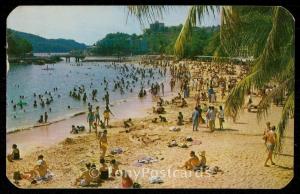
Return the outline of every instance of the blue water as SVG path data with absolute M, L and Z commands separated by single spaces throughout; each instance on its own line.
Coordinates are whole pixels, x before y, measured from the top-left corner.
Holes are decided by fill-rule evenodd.
M 54 68 L 54 70 L 43 70 L 47 65 L 10 65 L 10 69 L 7 75 L 7 108 L 6 112 L 7 132 L 20 128 L 23 128 L 36 125 L 40 115 L 47 111 L 49 116 L 48 119 L 49 122 L 61 119 L 79 112 L 88 110 L 87 109 L 89 101 L 95 107 L 96 106 L 104 107 L 105 102 L 101 99 L 105 96 L 104 87 L 101 83 L 105 77 L 109 84 L 110 103 L 113 104 L 125 99 L 136 96 L 141 87 L 140 80 L 140 74 L 138 83 L 130 84 L 133 89 L 132 93 L 125 89 L 125 94 L 121 95 L 120 90 L 112 91 L 114 85 L 113 81 L 117 76 L 121 77 L 118 69 L 108 68 L 106 65 L 110 63 L 96 62 L 86 62 L 81 66 L 74 66 L 74 62 L 68 63 L 64 62 L 60 62 L 53 65 L 48 65 L 49 68 Z M 81 85 L 85 85 L 85 90 L 88 96 L 86 103 L 76 100 L 69 96 L 70 90 Z M 48 95 L 44 95 L 45 91 L 50 91 L 54 100 L 50 105 L 46 105 L 43 109 L 39 103 L 38 95 L 42 93 L 45 102 Z M 154 79 L 151 78 L 150 84 L 163 81 L 166 78 L 158 73 L 159 68 L 154 68 Z M 13 104 L 18 103 L 21 95 L 26 97 L 22 100 L 28 103 L 21 109 L 18 105 L 15 111 L 13 108 Z M 98 102 L 91 100 L 91 92 L 94 88 L 98 90 L 97 97 Z M 35 109 L 33 105 L 34 100 L 37 100 L 37 106 Z M 151 86 L 146 84 L 148 79 L 147 77 L 145 83 L 147 89 Z M 124 78 L 126 83 L 127 80 L 132 81 L 131 78 Z M 57 87 L 58 91 L 54 91 L 55 87 Z M 53 110 L 49 113 L 49 107 Z M 71 109 L 66 108 L 70 105 Z M 139 67 L 136 63 L 134 66 Z M 36 93 L 36 97 L 32 94 Z M 10 103 L 12 99 L 14 103 Z M 62 96 L 59 99 L 58 95 Z M 145 67 L 146 69 L 151 67 Z

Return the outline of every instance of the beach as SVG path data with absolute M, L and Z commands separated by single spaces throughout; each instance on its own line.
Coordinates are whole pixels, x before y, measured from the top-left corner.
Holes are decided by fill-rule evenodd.
M 115 118 L 108 129 L 108 150 L 105 160 L 115 159 L 120 163 L 119 168 L 131 172 L 132 179 L 141 184 L 142 188 L 261 188 L 266 189 L 270 188 L 279 189 L 284 187 L 293 179 L 294 155 L 294 120 L 290 119 L 284 138 L 283 151 L 273 160 L 276 164 L 269 167 L 264 167 L 264 162 L 267 156 L 266 147 L 262 138 L 266 122 L 270 121 L 274 125 L 279 122 L 282 107 L 272 106 L 267 117 L 258 122 L 256 113 L 247 112 L 246 108 L 239 116 L 235 123 L 229 118 L 225 118 L 224 130 L 219 130 L 219 124 L 216 120 L 216 130 L 212 133 L 204 124 L 200 124 L 199 131 L 192 131 L 192 125 L 190 120 L 195 104 L 195 91 L 191 90 L 190 97 L 186 98 L 188 106 L 182 108 L 170 103 L 164 106 L 166 113 L 161 115 L 167 118 L 167 122 L 152 123 L 152 119 L 159 116 L 151 110 L 158 100 L 153 100 L 147 108 L 131 107 L 125 103 L 123 109 L 123 117 Z M 80 176 L 87 162 L 95 163 L 98 168 L 100 154 L 99 145 L 95 132 L 73 135 L 69 133 L 71 124 L 84 124 L 87 128 L 86 115 L 80 115 L 50 125 L 11 134 L 7 134 L 7 142 L 8 151 L 12 142 L 21 142 L 24 138 L 28 144 L 17 143 L 21 150 L 22 161 L 7 162 L 6 168 L 7 176 L 12 183 L 13 172 L 17 170 L 24 171 L 30 170 L 34 165 L 39 154 L 43 154 L 45 160 L 54 176 L 52 180 L 35 185 L 31 185 L 28 181 L 20 181 L 18 187 L 25 188 L 80 188 L 73 185 L 75 178 Z M 220 167 L 221 171 L 214 175 L 184 170 L 178 171 L 177 167 L 183 165 L 192 150 L 196 152 L 205 151 L 208 165 Z M 194 140 L 187 148 L 172 147 L 166 145 L 172 140 L 180 141 L 189 136 Z M 121 178 L 117 176 L 114 180 L 105 181 L 97 188 L 120 188 Z M 135 161 L 145 156 L 157 158 L 157 162 L 137 166 Z M 184 125 L 179 126 L 181 130 L 177 132 L 168 130 L 176 125 L 179 110 L 184 116 Z M 132 117 L 134 128 L 126 134 L 123 124 L 123 119 Z M 158 173 L 165 182 L 159 184 L 149 184 L 149 177 Z M 122 148 L 124 153 L 113 155 L 109 153 L 111 149 L 117 147 Z M 223 100 L 219 100 L 213 106 L 223 105 Z M 252 101 L 256 102 L 260 99 L 254 96 Z M 134 115 L 127 115 L 126 112 L 134 112 Z M 162 99 L 169 101 L 171 96 Z M 218 92 L 218 99 L 222 99 Z

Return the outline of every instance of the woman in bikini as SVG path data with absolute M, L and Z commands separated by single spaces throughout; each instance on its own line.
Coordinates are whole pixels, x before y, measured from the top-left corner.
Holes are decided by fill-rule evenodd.
M 107 130 L 104 130 L 103 133 L 99 132 L 99 141 L 100 151 L 102 151 L 101 158 L 104 158 L 108 147 L 107 138 Z

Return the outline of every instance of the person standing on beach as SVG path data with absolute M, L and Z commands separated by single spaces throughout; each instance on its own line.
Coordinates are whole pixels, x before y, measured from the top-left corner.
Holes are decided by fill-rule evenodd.
M 215 114 L 214 107 L 210 106 L 212 107 L 209 107 L 208 113 L 207 117 L 208 115 L 209 128 L 211 131 L 212 133 L 214 130 L 214 126 L 215 118 Z
M 211 107 L 209 105 L 208 109 L 205 103 L 204 106 L 203 110 L 207 110 L 205 111 L 206 115 L 205 114 L 206 122 L 206 128 L 210 127 L 209 126 L 209 122 L 210 112 Z
M 106 106 L 109 106 L 109 94 L 107 90 L 106 93 L 104 97 L 105 98 Z
M 224 111 L 221 105 L 219 108 L 220 109 L 218 113 L 219 122 L 220 126 L 220 130 L 223 129 L 225 128 L 223 128 L 224 116 Z
M 48 117 L 48 115 L 46 111 L 44 114 L 44 122 L 47 123 Z
M 211 86 L 208 90 L 208 98 L 210 104 L 212 101 L 213 94 L 214 92 L 212 87 Z
M 89 112 L 87 116 L 87 121 L 89 124 L 89 134 L 91 131 L 92 127 L 95 120 L 95 117 L 93 111 L 92 113 L 92 109 L 89 109 Z
M 161 87 L 163 96 L 164 96 L 164 85 L 165 84 L 161 83 Z
M 268 151 L 268 155 L 266 160 L 264 164 L 265 167 L 268 167 L 267 163 L 270 159 L 272 165 L 276 165 L 275 164 L 272 159 L 273 152 L 275 147 L 276 143 L 277 136 L 275 132 L 275 126 L 272 126 L 271 130 L 270 130 L 264 135 L 263 139 L 266 140 L 267 149 Z
M 108 147 L 107 136 L 107 130 L 104 130 L 102 134 L 102 132 L 99 132 L 99 141 L 100 151 L 102 152 L 100 158 L 104 158 Z
M 195 109 L 192 115 L 193 127 L 193 131 L 198 131 L 199 119 L 199 112 L 197 107 L 195 107 Z
M 111 111 L 107 105 L 106 108 L 103 113 L 104 119 L 104 126 L 106 122 L 106 125 L 108 128 L 109 124 L 110 114 L 112 114 L 114 116 L 112 112 Z
M 96 121 L 95 119 L 97 125 L 101 124 L 100 123 L 100 119 L 99 106 L 97 106 L 96 109 L 95 117 Z

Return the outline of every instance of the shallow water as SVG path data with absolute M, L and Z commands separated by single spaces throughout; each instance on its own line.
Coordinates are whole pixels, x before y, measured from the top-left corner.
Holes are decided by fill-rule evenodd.
M 113 105 L 111 109 L 115 114 L 117 118 L 122 118 L 124 111 L 121 114 L 120 110 L 125 108 L 132 104 L 136 105 L 143 104 L 150 104 L 151 100 L 148 98 L 141 100 L 136 97 L 141 87 L 140 76 L 137 83 L 131 85 L 133 92 L 131 93 L 125 90 L 125 94 L 121 95 L 119 90 L 112 91 L 113 85 L 113 81 L 117 76 L 121 77 L 119 71 L 112 68 L 107 68 L 105 65 L 110 63 L 98 62 L 84 62 L 82 66 L 74 66 L 74 62 L 68 63 L 64 62 L 60 62 L 53 65 L 47 65 L 54 70 L 44 70 L 46 65 L 41 66 L 37 65 L 11 65 L 7 77 L 7 108 L 6 112 L 7 132 L 13 131 L 18 128 L 24 128 L 36 125 L 40 115 L 47 111 L 49 116 L 48 122 L 54 121 L 71 116 L 76 113 L 87 110 L 88 102 L 94 106 L 99 106 L 102 113 L 105 104 L 102 99 L 104 96 L 104 87 L 101 83 L 105 77 L 109 84 L 110 103 Z M 84 84 L 88 98 L 86 102 L 76 100 L 69 96 L 70 90 Z M 145 88 L 150 88 L 151 83 L 160 82 L 165 81 L 165 93 L 168 93 L 168 78 L 161 76 L 158 72 L 159 68 L 154 68 L 154 79 L 151 78 L 150 85 L 145 84 Z M 38 94 L 44 95 L 44 101 L 46 98 L 45 91 L 50 91 L 54 100 L 49 106 L 47 105 L 43 108 L 39 105 Z M 21 109 L 18 105 L 15 111 L 12 104 L 18 103 L 20 99 L 19 95 L 25 95 L 24 101 L 28 103 Z M 91 100 L 91 92 L 94 88 L 98 90 L 97 96 L 98 102 Z M 36 98 L 38 106 L 34 109 L 33 103 Z M 124 80 L 126 81 L 132 81 L 132 77 Z M 132 112 L 131 116 L 137 116 Z M 52 111 L 48 112 L 51 106 Z M 72 109 L 67 109 L 68 105 Z M 37 97 L 32 94 L 35 92 Z M 53 90 L 57 87 L 57 91 Z M 146 78 L 146 81 L 150 78 Z

